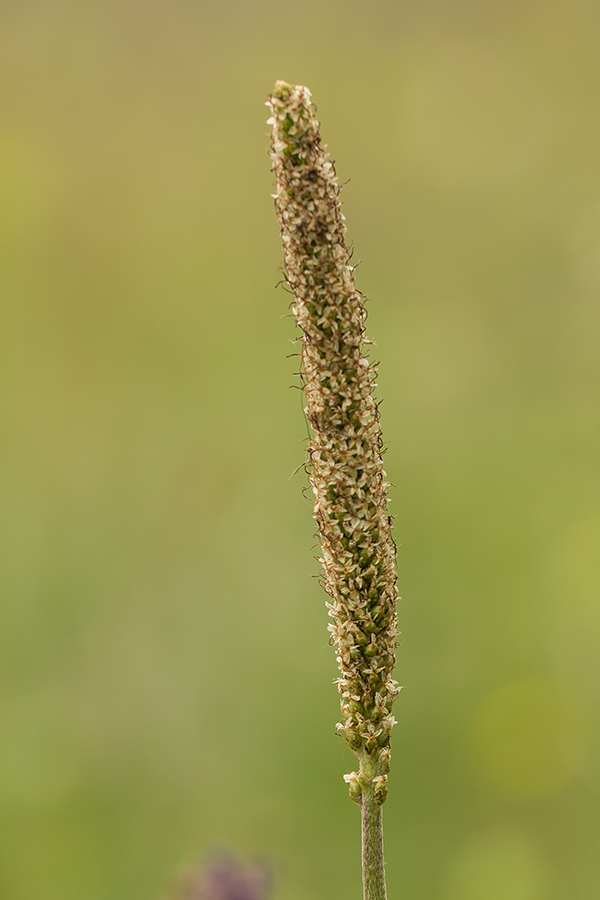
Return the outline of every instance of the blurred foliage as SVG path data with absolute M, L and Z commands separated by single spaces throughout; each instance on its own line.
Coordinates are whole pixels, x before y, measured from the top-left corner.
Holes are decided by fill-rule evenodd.
M 0 894 L 12 900 L 155 900 L 167 894 L 176 868 L 219 840 L 275 860 L 279 900 L 359 895 L 358 813 L 341 779 L 352 759 L 334 732 L 338 705 L 317 563 L 310 499 L 302 497 L 305 427 L 296 382 L 287 294 L 275 288 L 281 254 L 272 205 L 264 101 L 276 78 L 305 83 L 312 89 L 344 190 L 345 209 L 375 338 L 399 555 L 402 642 L 396 675 L 407 687 L 398 701 L 390 795 L 385 811 L 389 894 L 421 900 L 586 900 L 600 893 L 599 645 L 600 231 L 599 7 L 590 0 L 502 3 L 377 0 L 302 4 L 116 0 L 102 2 L 7 0 L 0 6 L 0 249 L 2 288 L 2 440 L 0 688 Z

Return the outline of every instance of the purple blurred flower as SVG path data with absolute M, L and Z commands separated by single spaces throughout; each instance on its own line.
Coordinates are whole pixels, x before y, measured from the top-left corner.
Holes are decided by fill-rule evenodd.
M 231 857 L 222 857 L 206 864 L 196 876 L 187 881 L 182 896 L 182 900 L 266 900 L 271 884 L 269 873 L 265 866 L 260 864 L 247 864 Z

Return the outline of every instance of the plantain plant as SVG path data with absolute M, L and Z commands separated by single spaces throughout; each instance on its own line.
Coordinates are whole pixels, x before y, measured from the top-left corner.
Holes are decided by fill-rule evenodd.
M 312 429 L 306 466 L 315 497 L 314 514 L 320 532 L 325 589 L 329 597 L 330 630 L 340 670 L 338 681 L 342 720 L 337 726 L 357 759 L 359 769 L 344 776 L 351 796 L 361 807 L 363 900 L 386 900 L 383 847 L 382 805 L 386 796 L 391 753 L 390 734 L 395 721 L 391 708 L 400 688 L 392 676 L 397 634 L 396 550 L 391 531 L 378 404 L 374 397 L 376 370 L 366 357 L 365 312 L 362 294 L 356 289 L 335 170 L 322 139 L 308 88 L 279 81 L 269 99 L 272 131 L 271 154 L 276 180 L 275 206 L 283 244 L 285 275 L 295 297 L 291 307 L 302 335 L 302 384 L 306 400 L 306 414 Z

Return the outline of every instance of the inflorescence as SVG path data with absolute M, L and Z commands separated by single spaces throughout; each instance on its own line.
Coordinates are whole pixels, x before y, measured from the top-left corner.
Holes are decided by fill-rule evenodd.
M 329 614 L 334 622 L 329 626 L 341 674 L 337 681 L 343 721 L 338 726 L 361 764 L 359 772 L 346 775 L 351 795 L 358 803 L 367 784 L 379 804 L 385 799 L 390 760 L 390 733 L 395 722 L 391 707 L 400 689 L 392 677 L 397 635 L 395 549 L 387 507 L 387 483 L 382 461 L 382 442 L 378 407 L 373 395 L 376 371 L 365 355 L 365 310 L 361 293 L 356 290 L 339 199 L 340 188 L 332 162 L 321 139 L 309 89 L 277 82 L 270 100 L 272 133 L 271 153 L 277 184 L 275 207 L 282 234 L 286 279 L 296 296 L 292 309 L 302 333 L 302 378 L 306 401 L 306 414 L 313 431 L 307 467 L 315 498 L 314 515 L 320 531 Z

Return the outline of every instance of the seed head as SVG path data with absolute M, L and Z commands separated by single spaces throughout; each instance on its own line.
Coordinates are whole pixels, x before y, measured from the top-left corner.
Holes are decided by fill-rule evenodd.
M 292 309 L 302 333 L 302 376 L 307 416 L 313 431 L 307 467 L 315 498 L 314 515 L 320 531 L 329 614 L 334 622 L 329 626 L 341 674 L 337 681 L 343 721 L 337 725 L 361 763 L 361 773 L 347 776 L 352 798 L 360 800 L 361 780 L 369 780 L 378 803 L 384 802 L 390 755 L 390 733 L 395 720 L 390 709 L 400 689 L 392 677 L 397 633 L 395 551 L 387 508 L 387 484 L 382 462 L 382 442 L 378 408 L 373 395 L 376 371 L 365 355 L 365 312 L 362 295 L 356 290 L 339 199 L 340 189 L 334 168 L 320 134 L 309 90 L 301 85 L 292 86 L 280 81 L 269 99 L 272 131 L 271 155 L 277 183 L 275 205 L 282 237 L 286 278 L 295 295 Z

